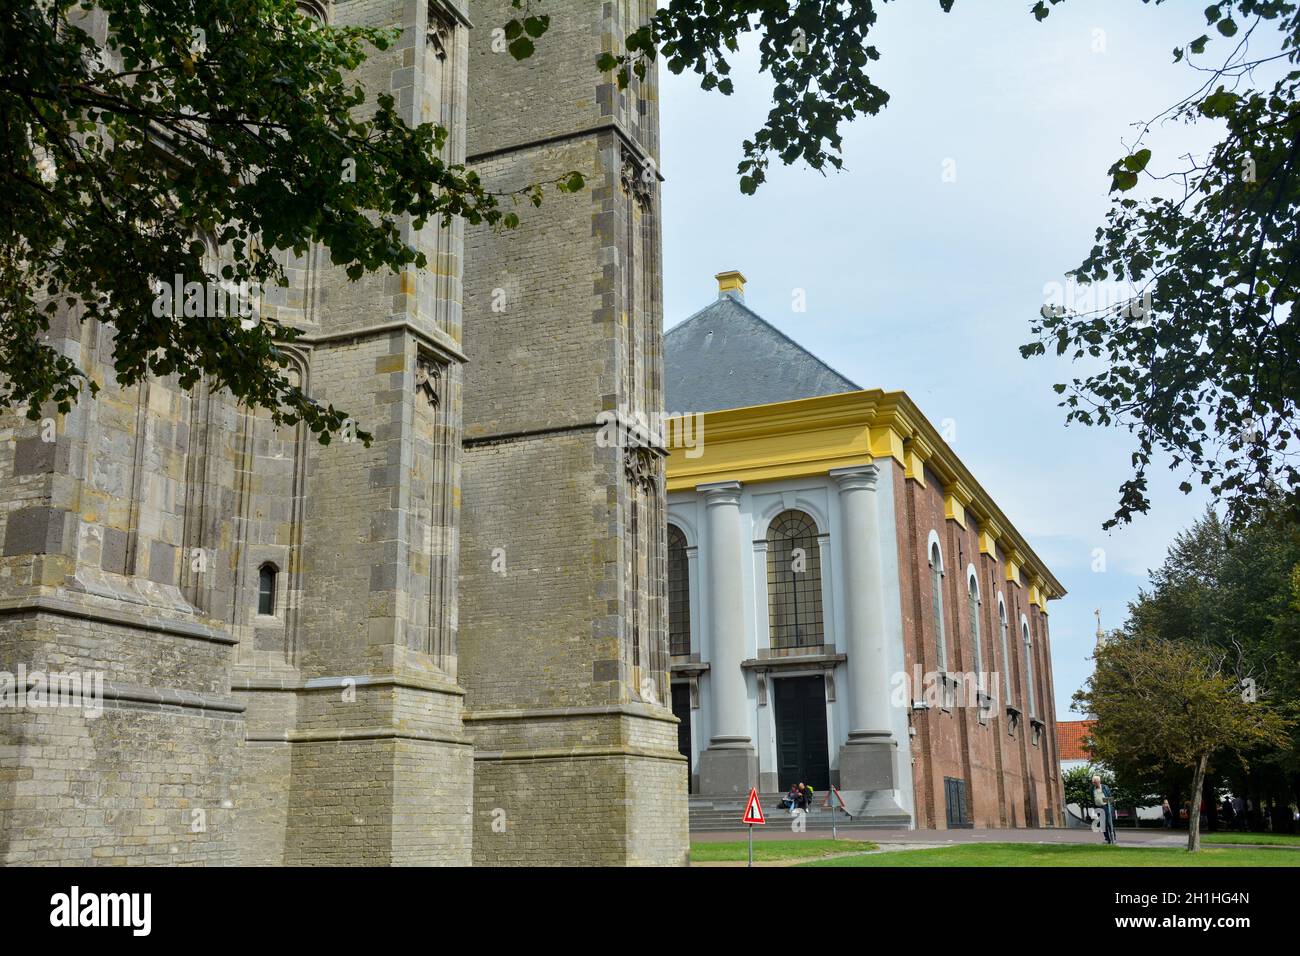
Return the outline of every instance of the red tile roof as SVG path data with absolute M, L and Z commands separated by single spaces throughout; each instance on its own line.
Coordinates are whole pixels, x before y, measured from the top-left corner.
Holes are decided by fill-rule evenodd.
M 1073 721 L 1058 721 L 1057 730 L 1059 756 L 1061 760 L 1092 760 L 1091 756 L 1084 746 L 1084 739 L 1089 733 L 1094 721 L 1086 720 L 1077 720 Z

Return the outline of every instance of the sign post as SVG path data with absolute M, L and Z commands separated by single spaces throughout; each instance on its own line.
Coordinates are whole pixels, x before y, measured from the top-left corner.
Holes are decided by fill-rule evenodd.
M 832 833 L 833 839 L 837 839 L 837 824 L 836 811 L 837 807 L 844 809 L 847 816 L 847 809 L 839 792 L 835 787 L 831 786 L 828 790 L 823 806 L 829 807 L 831 812 L 832 826 Z
M 747 825 L 749 836 L 749 855 L 748 866 L 752 868 L 753 864 L 753 825 L 765 825 L 765 820 L 757 793 L 755 788 L 751 788 L 741 822 Z

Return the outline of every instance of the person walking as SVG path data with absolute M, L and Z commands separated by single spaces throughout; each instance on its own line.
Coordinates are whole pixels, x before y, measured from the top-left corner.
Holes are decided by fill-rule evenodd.
M 1103 832 L 1106 843 L 1113 844 L 1117 843 L 1114 827 L 1114 811 L 1111 791 L 1109 787 L 1103 784 L 1099 775 L 1094 775 L 1092 779 L 1094 804 L 1100 809 L 1103 815 Z
M 1173 826 L 1173 813 L 1171 805 L 1166 797 L 1162 803 L 1163 825 L 1164 829 L 1171 829 Z

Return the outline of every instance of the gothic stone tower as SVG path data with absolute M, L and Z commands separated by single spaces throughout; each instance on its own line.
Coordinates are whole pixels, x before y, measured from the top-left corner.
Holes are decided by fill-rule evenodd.
M 110 330 L 65 313 L 52 324 L 50 341 L 80 362 L 105 389 L 45 426 L 8 413 L 0 422 L 0 669 L 104 673 L 103 713 L 34 707 L 0 709 L 0 862 L 469 864 L 472 755 L 460 718 L 463 691 L 456 681 L 456 577 L 460 450 L 461 226 L 410 233 L 429 257 L 429 269 L 370 275 L 353 284 L 318 249 L 287 263 L 291 285 L 264 299 L 263 309 L 303 333 L 290 350 L 299 383 L 316 399 L 348 409 L 375 442 L 336 440 L 327 447 L 202 385 L 188 392 L 163 379 L 122 390 L 113 382 Z M 327 11 L 331 22 L 404 27 L 399 41 L 365 61 L 358 76 L 371 93 L 392 92 L 409 121 L 439 120 L 452 131 L 447 158 L 463 159 L 468 20 L 444 0 L 340 0 Z
M 622 444 L 600 441 L 602 420 L 634 421 L 662 408 L 661 303 L 657 85 L 652 76 L 622 92 L 593 64 L 654 10 L 650 0 L 547 0 L 551 25 L 532 58 L 517 63 L 490 30 L 513 16 L 508 0 L 477 2 L 470 48 L 469 161 L 492 190 L 511 190 L 580 170 L 590 188 L 572 196 L 549 191 L 541 210 L 521 209 L 522 226 L 508 233 L 471 228 L 466 238 L 464 457 L 464 522 L 462 527 L 460 677 L 467 692 L 465 726 L 474 741 L 474 859 L 476 863 L 681 864 L 687 845 L 686 765 L 676 748 L 676 721 L 668 706 L 662 449 L 643 435 Z
M 410 122 L 437 120 L 451 131 L 446 159 L 461 162 L 472 142 L 474 167 L 501 190 L 581 169 L 593 188 L 572 196 L 551 195 L 511 234 L 432 225 L 409 237 L 427 253 L 430 268 L 348 281 L 318 248 L 285 262 L 291 285 L 264 299 L 263 310 L 303 333 L 288 350 L 298 382 L 314 398 L 348 410 L 375 439 L 318 445 L 302 428 L 282 428 L 203 383 L 187 392 L 165 378 L 122 390 L 113 380 L 111 329 L 58 314 L 48 337 L 104 387 L 65 415 L 34 423 L 10 412 L 0 420 L 0 672 L 103 673 L 103 713 L 67 708 L 0 708 L 0 862 L 272 864 L 683 863 L 687 847 L 686 772 L 666 698 L 662 450 L 643 438 L 626 447 L 596 440 L 602 411 L 633 418 L 660 408 L 660 298 L 654 83 L 619 94 L 594 68 L 595 57 L 649 12 L 649 2 L 547 1 L 553 27 L 531 63 L 493 52 L 491 27 L 511 18 L 507 0 L 482 4 L 476 32 L 458 0 L 339 0 L 309 9 L 335 23 L 403 27 L 400 39 L 362 64 L 358 77 L 372 95 L 390 91 Z M 463 622 L 458 629 L 458 565 L 464 553 Z M 462 434 L 462 369 L 469 375 Z M 462 497 L 469 520 L 458 538 Z

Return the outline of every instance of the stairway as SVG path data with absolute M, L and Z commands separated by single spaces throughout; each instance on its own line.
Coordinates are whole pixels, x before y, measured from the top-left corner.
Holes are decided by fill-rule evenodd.
M 748 827 L 740 822 L 745 808 L 746 796 L 714 797 L 692 795 L 689 799 L 689 831 L 744 831 Z M 838 827 L 908 829 L 911 820 L 905 814 L 901 816 L 851 818 L 841 810 L 836 810 L 834 825 Z M 790 829 L 794 818 L 779 804 L 785 793 L 760 793 L 759 798 L 769 829 Z M 806 830 L 831 830 L 832 816 L 829 808 L 821 806 L 826 794 L 820 791 L 816 796 L 816 805 L 808 811 L 806 822 Z

